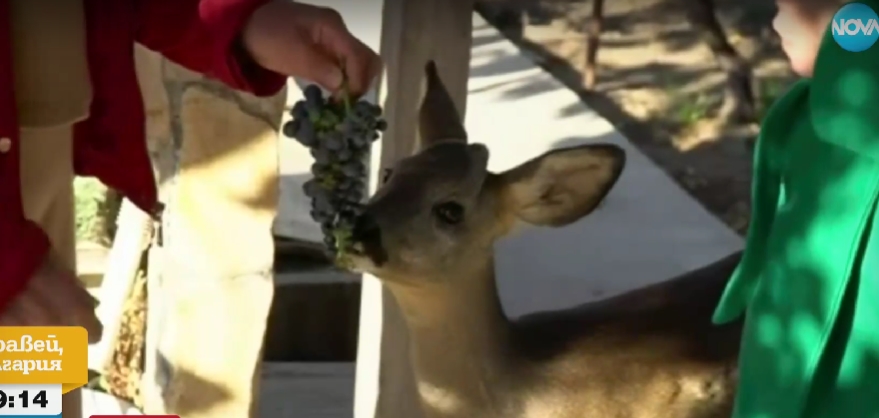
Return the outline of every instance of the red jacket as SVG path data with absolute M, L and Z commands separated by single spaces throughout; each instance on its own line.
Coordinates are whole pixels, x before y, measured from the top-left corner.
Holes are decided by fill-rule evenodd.
M 74 163 L 77 174 L 97 177 L 109 186 L 117 189 L 143 210 L 153 213 L 158 206 L 156 186 L 145 142 L 145 113 L 135 71 L 133 46 L 137 42 L 188 68 L 223 81 L 231 87 L 264 96 L 278 92 L 286 82 L 286 77 L 258 67 L 238 52 L 236 45 L 237 36 L 249 15 L 267 0 L 84 0 L 87 48 L 93 95 L 89 118 L 74 127 Z M 25 219 L 22 206 L 19 173 L 19 152 L 0 153 L 0 313 L 24 287 L 47 253 L 49 242 L 40 227 Z M 11 44 L 8 0 L 0 0 L 0 136 L 12 139 L 12 150 L 16 152 L 19 130 L 12 86 Z

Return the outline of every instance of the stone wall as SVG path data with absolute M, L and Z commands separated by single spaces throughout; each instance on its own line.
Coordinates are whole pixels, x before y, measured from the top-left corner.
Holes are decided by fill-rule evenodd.
M 161 245 L 154 245 L 150 257 L 147 345 L 143 395 L 146 412 L 178 414 L 187 418 L 254 417 L 265 322 L 273 296 L 272 274 L 273 244 L 271 229 L 278 202 L 278 132 L 287 92 L 266 99 L 236 92 L 167 61 L 150 51 L 137 49 L 138 69 L 148 113 L 148 141 L 160 186 L 160 199 L 166 204 Z

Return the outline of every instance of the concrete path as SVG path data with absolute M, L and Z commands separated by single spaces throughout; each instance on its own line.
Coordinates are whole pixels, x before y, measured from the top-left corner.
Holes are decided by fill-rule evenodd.
M 544 71 L 478 16 L 474 15 L 474 39 L 466 125 L 473 141 L 487 144 L 491 151 L 490 168 L 495 171 L 509 169 L 552 148 L 592 142 L 609 142 L 621 145 L 628 151 L 628 164 L 621 179 L 604 204 L 594 215 L 563 229 L 531 228 L 499 243 L 497 261 L 501 298 L 509 315 L 580 304 L 671 277 L 709 263 L 740 249 L 742 240 L 694 200 L 665 173 L 628 142 L 612 125 L 584 105 L 574 94 Z M 351 417 L 353 365 L 307 365 L 267 364 L 262 399 L 263 417 Z M 276 225 L 277 234 L 319 240 L 321 234 L 307 216 L 308 202 L 299 190 L 312 160 L 305 150 L 291 141 L 283 141 L 282 213 Z M 351 280 L 347 277 L 328 273 L 325 280 Z M 293 86 L 290 103 L 299 99 L 301 93 Z M 297 277 L 279 278 L 279 283 L 294 283 Z M 307 281 L 316 280 L 312 273 Z
M 260 396 L 260 418 L 351 418 L 353 413 L 354 379 L 354 365 L 350 363 L 267 363 L 264 368 L 263 379 L 263 386 Z

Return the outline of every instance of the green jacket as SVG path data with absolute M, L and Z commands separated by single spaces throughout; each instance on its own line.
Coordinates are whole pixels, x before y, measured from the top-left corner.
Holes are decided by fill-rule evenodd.
M 743 258 L 716 310 L 714 321 L 721 324 L 747 313 L 740 362 L 740 382 L 734 418 L 879 418 L 879 221 L 874 221 L 879 193 L 879 42 L 866 52 L 852 53 L 839 48 L 828 31 L 824 38 L 812 78 L 798 82 L 769 110 L 755 151 L 752 219 Z M 862 0 L 879 12 L 879 0 Z

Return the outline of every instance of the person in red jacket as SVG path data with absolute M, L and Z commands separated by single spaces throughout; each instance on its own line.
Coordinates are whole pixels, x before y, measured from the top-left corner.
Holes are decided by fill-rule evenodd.
M 290 76 L 308 79 L 337 94 L 346 72 L 349 92 L 355 96 L 364 93 L 381 69 L 380 57 L 349 33 L 337 11 L 284 0 L 0 0 L 0 209 L 0 326 L 74 325 L 87 327 L 91 341 L 100 340 L 101 326 L 94 313 L 95 303 L 75 277 L 73 175 L 92 175 L 121 192 L 136 205 L 157 217 L 160 213 L 156 187 L 145 143 L 145 115 L 135 70 L 134 47 L 137 42 L 190 69 L 222 81 L 233 88 L 263 96 L 278 93 Z M 65 416 L 79 416 L 79 412 L 65 409 Z

